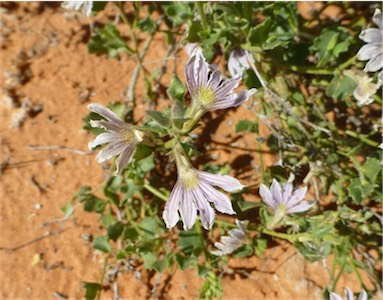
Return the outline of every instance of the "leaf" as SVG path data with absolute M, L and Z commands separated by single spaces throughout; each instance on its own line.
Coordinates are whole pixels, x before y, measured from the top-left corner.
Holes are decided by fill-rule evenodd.
M 236 129 L 235 127 L 236 132 L 247 131 L 253 133 L 258 132 L 258 124 L 255 122 L 254 122 L 247 120 L 240 120 L 236 125 Z
M 187 231 L 182 231 L 179 236 L 178 244 L 182 250 L 186 255 L 189 255 L 193 253 L 197 256 L 202 250 L 204 246 L 201 240 L 201 238 L 196 229 L 195 226 L 193 228 Z
M 362 170 L 365 176 L 369 179 L 370 183 L 376 183 L 377 177 L 381 171 L 381 165 L 380 161 L 376 158 L 369 158 L 364 164 L 362 168 Z
M 124 52 L 130 54 L 128 55 L 133 55 L 134 53 L 128 46 L 124 39 L 123 40 L 118 30 L 114 25 L 110 24 L 106 24 L 102 29 L 96 30 L 96 35 L 89 41 L 88 46 L 88 51 L 91 53 L 95 53 L 96 55 L 107 54 L 112 57 L 116 56 L 120 52 Z
M 150 118 L 154 120 L 157 124 L 164 128 L 169 128 L 171 124 L 169 117 L 167 116 L 163 113 L 159 111 L 155 111 L 147 110 L 146 113 Z
M 82 285 L 85 290 L 85 299 L 95 299 L 97 295 L 101 290 L 101 286 L 99 283 L 89 282 L 83 282 Z
M 97 15 L 97 13 L 103 10 L 104 10 L 105 7 L 108 2 L 106 1 L 93 1 L 92 11 L 92 15 Z
M 251 202 L 239 201 L 237 202 L 238 206 L 242 212 L 248 210 L 258 207 L 260 207 L 264 205 L 260 202 Z
M 154 160 L 152 155 L 149 156 L 137 162 L 137 166 L 145 173 L 150 171 L 154 169 L 155 167 Z
M 337 99 L 338 98 L 343 99 L 348 96 L 351 95 L 357 86 L 357 85 L 351 78 L 337 74 L 332 80 L 326 90 L 326 94 L 329 96 Z
M 156 256 L 151 252 L 147 252 L 142 255 L 143 263 L 144 261 L 144 268 L 147 269 L 152 269 L 153 265 L 156 261 Z
M 93 242 L 93 248 L 97 250 L 99 250 L 103 252 L 108 253 L 112 250 L 112 248 L 109 242 L 107 237 L 105 236 L 99 236 L 95 238 Z
M 270 17 L 267 17 L 262 23 L 257 25 L 257 26 L 251 28 L 247 37 L 247 41 L 252 47 L 256 46 L 257 47 L 261 47 L 263 43 L 267 40 L 272 24 L 272 21 Z
M 153 33 L 156 31 L 157 27 L 157 25 L 155 21 L 149 16 L 139 21 L 138 26 L 143 32 L 146 32 Z
M 362 194 L 361 183 L 359 178 L 355 178 L 351 180 L 350 184 L 347 189 L 351 198 L 352 198 L 354 202 L 359 204 L 361 203 L 363 199 Z
M 119 221 L 114 224 L 110 225 L 107 229 L 108 237 L 114 241 L 116 241 L 122 233 L 124 229 L 124 224 L 121 222 Z
M 155 234 L 159 234 L 163 232 L 163 228 L 162 221 L 159 220 L 158 217 L 146 217 L 140 224 L 139 226 L 146 236 L 152 238 Z
M 175 259 L 178 265 L 183 272 L 185 270 L 190 266 L 192 259 L 191 257 L 187 257 L 179 253 L 177 253 L 175 257 Z

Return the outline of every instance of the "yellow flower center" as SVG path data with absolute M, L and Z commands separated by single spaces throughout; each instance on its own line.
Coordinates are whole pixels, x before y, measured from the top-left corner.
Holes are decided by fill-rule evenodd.
M 199 104 L 203 106 L 203 107 L 207 107 L 211 105 L 214 101 L 216 97 L 215 98 L 215 94 L 213 90 L 207 87 L 201 87 L 198 91 L 195 97 L 195 100 L 199 102 Z
M 190 169 L 183 169 L 179 170 L 179 175 L 182 182 L 183 187 L 186 189 L 192 189 L 199 185 L 199 179 L 197 174 L 193 169 L 189 168 Z
M 120 136 L 123 141 L 130 142 L 141 142 L 143 139 L 143 133 L 137 130 L 135 130 L 130 128 L 120 132 Z

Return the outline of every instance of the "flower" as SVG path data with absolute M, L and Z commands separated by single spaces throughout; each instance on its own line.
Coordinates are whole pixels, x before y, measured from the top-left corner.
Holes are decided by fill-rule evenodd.
M 377 28 L 370 28 L 363 30 L 359 36 L 360 39 L 367 43 L 358 51 L 357 55 L 358 59 L 364 61 L 369 60 L 365 67 L 364 72 L 375 72 L 382 69 L 383 65 L 383 55 L 382 32 L 383 28 L 382 24 L 383 22 L 382 17 L 382 13 L 380 9 L 376 9 L 374 13 L 373 18 L 374 23 L 379 27 Z M 380 73 L 379 77 L 382 78 L 382 73 Z
M 233 229 L 229 231 L 229 236 L 224 236 L 221 238 L 221 242 L 217 242 L 213 245 L 217 248 L 219 249 L 211 252 L 211 253 L 215 255 L 220 256 L 232 253 L 234 251 L 244 245 L 246 238 L 246 229 L 245 225 L 246 221 L 235 220 L 236 223 L 238 228 Z
M 346 288 L 346 300 L 354 300 L 354 295 L 352 291 L 347 287 Z M 339 295 L 335 293 L 330 293 L 330 300 L 342 300 L 342 297 Z M 358 300 L 367 300 L 367 294 L 365 290 L 364 291 L 363 289 L 358 298 Z
M 220 212 L 228 214 L 235 214 L 229 197 L 213 188 L 214 185 L 228 192 L 233 192 L 244 188 L 237 179 L 227 175 L 212 174 L 203 171 L 199 171 L 192 167 L 185 155 L 181 153 L 180 146 L 175 146 L 174 153 L 176 160 L 178 177 L 175 185 L 165 206 L 163 217 L 167 227 L 171 228 L 175 226 L 179 220 L 179 212 L 183 221 L 183 226 L 185 230 L 192 228 L 196 221 L 197 211 L 199 212 L 203 227 L 208 230 L 212 227 L 215 216 L 215 212 L 209 203 L 213 203 L 216 209 Z
M 228 63 L 228 68 L 230 73 L 232 77 L 234 77 L 238 74 L 242 74 L 245 69 L 250 69 L 252 64 L 253 66 L 255 62 L 253 57 L 251 53 L 246 50 L 239 48 L 232 51 L 231 52 L 229 56 Z
M 237 74 L 234 78 L 227 80 L 223 79 L 220 72 L 216 66 L 212 65 L 208 65 L 200 47 L 196 47 L 193 52 L 185 67 L 185 71 L 187 86 L 192 99 L 191 117 L 196 113 L 195 109 L 202 112 L 228 108 L 231 107 L 236 107 L 240 105 L 256 92 L 256 89 L 246 90 L 235 93 L 233 91 L 239 84 L 242 74 Z
M 70 10 L 80 11 L 81 10 L 83 14 L 87 17 L 90 17 L 92 12 L 93 2 L 94 1 L 65 1 L 60 5 L 64 8 Z
M 274 215 L 273 219 L 271 221 L 268 225 L 268 229 L 276 227 L 283 219 L 287 214 L 303 212 L 308 210 L 311 207 L 312 203 L 305 201 L 301 201 L 305 196 L 307 192 L 307 187 L 302 188 L 298 189 L 293 193 L 293 183 L 288 183 L 282 187 L 274 178 L 270 189 L 265 185 L 261 183 L 260 190 L 260 194 L 263 200 L 269 207 Z
M 100 120 L 91 120 L 89 124 L 93 127 L 103 128 L 107 130 L 107 132 L 99 134 L 93 141 L 88 144 L 89 150 L 103 144 L 109 143 L 107 147 L 99 152 L 96 158 L 97 162 L 101 163 L 117 155 L 119 155 L 116 161 L 116 169 L 115 174 L 120 174 L 125 167 L 129 164 L 134 154 L 137 144 L 143 140 L 143 133 L 135 129 L 131 126 L 123 121 L 114 113 L 109 109 L 97 103 L 92 103 L 88 105 L 88 109 L 93 112 L 96 113 L 106 119 L 108 121 Z
M 359 70 L 353 69 L 355 70 L 348 70 L 344 71 L 344 74 L 354 80 L 357 85 L 353 93 L 353 95 L 358 102 L 359 106 L 367 105 L 373 102 L 375 100 L 371 97 L 377 92 L 381 84 L 380 83 L 376 84 L 372 82 L 372 78 L 371 78 L 365 73 Z

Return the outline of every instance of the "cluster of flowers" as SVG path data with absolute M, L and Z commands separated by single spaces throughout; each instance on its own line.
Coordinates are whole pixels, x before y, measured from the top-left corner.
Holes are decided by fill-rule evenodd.
M 228 196 L 213 187 L 217 187 L 228 192 L 240 191 L 244 186 L 236 179 L 227 175 L 211 174 L 194 168 L 180 144 L 176 144 L 173 150 L 178 174 L 177 180 L 164 209 L 163 216 L 166 226 L 172 229 L 178 222 L 181 215 L 184 229 L 190 229 L 195 224 L 198 212 L 203 226 L 206 230 L 210 230 L 214 222 L 215 214 L 212 204 L 218 212 L 232 215 L 236 213 Z M 185 67 L 185 73 L 187 85 L 192 101 L 186 116 L 193 125 L 207 111 L 235 107 L 240 105 L 255 93 L 255 89 L 242 91 L 238 93 L 234 92 L 242 77 L 243 69 L 247 67 L 252 58 L 249 53 L 242 50 L 234 52 L 229 61 L 229 68 L 232 78 L 225 80 L 216 66 L 207 64 L 200 47 L 196 47 Z M 132 159 L 138 143 L 145 141 L 145 133 L 138 128 L 123 121 L 109 109 L 97 103 L 92 103 L 87 107 L 93 112 L 104 118 L 106 120 L 90 120 L 91 127 L 104 128 L 106 132 L 99 134 L 89 145 L 90 150 L 105 143 L 109 145 L 99 152 L 96 158 L 99 163 L 116 156 L 116 174 L 120 174 L 127 166 Z M 269 207 L 274 217 L 268 227 L 273 228 L 281 224 L 286 214 L 307 211 L 312 204 L 303 200 L 308 188 L 301 188 L 293 193 L 293 185 L 289 183 L 283 187 L 274 179 L 270 189 L 262 184 L 260 188 L 260 193 L 264 201 Z M 231 230 L 228 237 L 223 237 L 221 243 L 215 243 L 218 250 L 214 252 L 217 256 L 230 253 L 244 244 L 246 239 L 244 222 L 237 220 L 238 229 Z M 187 121 L 183 126 L 190 127 Z

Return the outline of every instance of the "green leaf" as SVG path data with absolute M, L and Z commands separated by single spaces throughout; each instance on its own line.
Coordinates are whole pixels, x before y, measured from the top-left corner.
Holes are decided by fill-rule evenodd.
M 236 128 L 235 130 L 236 132 L 247 131 L 253 133 L 258 132 L 258 124 L 257 122 L 253 122 L 248 120 L 241 120 L 236 124 Z
M 267 39 L 272 25 L 272 21 L 270 17 L 267 17 L 262 23 L 257 25 L 257 26 L 251 28 L 247 37 L 247 41 L 251 47 L 261 47 L 263 44 Z
M 139 21 L 138 26 L 143 32 L 146 32 L 153 33 L 156 31 L 157 27 L 157 25 L 153 19 L 149 16 Z
M 351 95 L 357 86 L 357 85 L 351 78 L 337 74 L 332 80 L 326 90 L 326 94 L 329 96 L 337 99 L 338 98 L 343 99 L 348 96 Z
M 121 222 L 119 221 L 111 225 L 107 228 L 108 237 L 114 241 L 116 241 L 122 233 L 124 229 L 124 224 Z
M 89 282 L 82 282 L 82 285 L 85 290 L 85 299 L 89 300 L 94 299 L 95 299 L 97 295 L 100 291 L 101 290 L 101 286 L 99 283 Z
M 152 269 L 154 264 L 155 263 L 157 258 L 156 257 L 152 252 L 147 252 L 142 255 L 142 257 L 144 264 L 144 268 L 147 269 Z
M 376 158 L 369 158 L 364 164 L 362 168 L 362 170 L 366 178 L 367 177 L 369 179 L 370 183 L 376 183 L 377 177 L 381 171 L 381 165 L 380 161 Z
M 264 205 L 260 202 L 251 202 L 239 201 L 237 202 L 238 206 L 242 212 L 248 210 L 259 207 L 263 206 Z
M 351 180 L 350 184 L 347 189 L 350 195 L 354 202 L 359 204 L 361 203 L 363 199 L 361 185 L 362 185 L 359 178 L 355 178 Z
M 160 221 L 158 217 L 146 217 L 140 224 L 139 226 L 146 236 L 152 238 L 155 234 L 159 234 L 163 232 L 163 228 L 162 221 Z
M 179 253 L 177 253 L 175 257 L 175 259 L 178 265 L 182 271 L 186 270 L 190 265 L 192 260 L 192 257 L 187 257 Z
M 139 236 L 139 234 L 135 228 L 125 228 L 123 235 L 123 239 L 126 240 L 130 240 L 132 242 L 136 241 Z
M 110 24 L 106 24 L 103 29 L 96 30 L 96 35 L 89 41 L 88 46 L 88 50 L 90 53 L 94 53 L 98 55 L 107 54 L 112 57 L 116 56 L 120 52 L 124 52 L 132 55 L 135 53 L 128 46 L 124 39 L 123 40 L 118 30 L 114 25 Z
M 153 153 L 153 149 L 148 146 L 144 144 L 138 144 L 136 148 L 136 151 L 134 157 L 136 161 L 139 161 L 148 157 Z
M 99 236 L 95 238 L 93 242 L 93 248 L 104 252 L 107 253 L 109 253 L 112 249 L 112 248 L 109 242 L 107 237 L 105 236 Z
M 149 156 L 137 162 L 137 166 L 145 173 L 150 171 L 154 169 L 155 167 L 154 160 L 152 155 Z
M 169 117 L 167 116 L 163 113 L 159 111 L 155 111 L 147 110 L 146 113 L 150 118 L 154 120 L 157 124 L 164 128 L 169 128 L 171 124 Z
M 104 10 L 104 9 L 108 2 L 106 1 L 93 1 L 92 11 L 92 15 L 94 16 L 98 14 L 97 13 L 103 10 Z
M 193 253 L 197 256 L 202 250 L 204 246 L 201 240 L 201 238 L 194 225 L 194 227 L 193 228 L 187 231 L 182 231 L 179 236 L 178 244 L 182 250 L 186 255 L 189 255 Z

